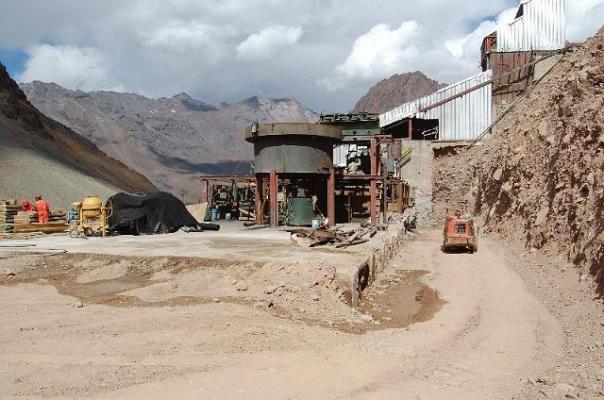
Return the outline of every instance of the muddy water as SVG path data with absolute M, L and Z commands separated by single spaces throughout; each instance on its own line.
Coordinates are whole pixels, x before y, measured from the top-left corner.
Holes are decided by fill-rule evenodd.
M 372 316 L 374 324 L 368 324 L 367 330 L 395 328 L 403 328 L 413 323 L 430 320 L 446 301 L 438 298 L 438 293 L 427 285 L 421 282 L 421 279 L 428 271 L 410 270 L 404 271 L 398 271 L 393 275 L 382 279 L 367 288 L 361 299 L 358 310 L 364 314 Z

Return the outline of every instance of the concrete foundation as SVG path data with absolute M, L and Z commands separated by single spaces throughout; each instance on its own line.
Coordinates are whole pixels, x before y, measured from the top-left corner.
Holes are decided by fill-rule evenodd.
M 432 187 L 432 173 L 433 151 L 434 143 L 430 141 L 421 141 L 403 140 L 403 149 L 411 148 L 411 155 L 409 161 L 401 167 L 401 177 L 409 183 L 415 200 L 415 209 L 420 225 L 425 225 L 433 218 Z

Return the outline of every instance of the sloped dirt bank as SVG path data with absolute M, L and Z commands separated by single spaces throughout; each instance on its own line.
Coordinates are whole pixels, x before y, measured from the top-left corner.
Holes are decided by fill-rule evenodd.
M 503 238 L 514 239 L 525 243 L 528 249 L 542 250 L 546 254 L 564 254 L 579 270 L 579 277 L 593 275 L 599 295 L 604 293 L 604 27 L 598 34 L 565 56 L 543 80 L 529 92 L 495 128 L 493 135 L 481 145 L 466 149 L 455 149 L 450 153 L 444 153 L 435 159 L 433 172 L 436 215 L 442 215 L 445 209 L 461 208 L 480 216 L 485 230 L 499 234 Z

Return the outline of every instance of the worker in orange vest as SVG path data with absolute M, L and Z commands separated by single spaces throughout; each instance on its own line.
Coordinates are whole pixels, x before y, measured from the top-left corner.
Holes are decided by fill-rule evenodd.
M 48 223 L 50 211 L 49 204 L 46 200 L 43 200 L 41 196 L 37 195 L 35 198 L 36 201 L 35 204 L 36 211 L 38 212 L 38 217 L 39 223 Z
M 26 199 L 22 202 L 21 211 L 30 212 L 28 211 L 33 211 L 33 207 L 31 203 Z

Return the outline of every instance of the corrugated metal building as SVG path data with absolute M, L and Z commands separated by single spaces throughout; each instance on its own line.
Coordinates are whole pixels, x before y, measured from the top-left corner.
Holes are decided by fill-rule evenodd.
M 380 115 L 380 127 L 384 127 L 408 118 L 433 119 L 439 119 L 439 141 L 470 140 L 475 139 L 487 129 L 492 121 L 492 85 L 488 82 L 493 78 L 490 70 L 442 89 L 435 93 L 404 104 L 390 111 Z M 457 97 L 461 93 L 480 85 L 484 86 Z M 448 99 L 452 99 L 442 104 L 437 104 Z
M 566 33 L 565 0 L 522 0 L 515 20 L 511 23 L 498 30 L 496 50 L 498 52 L 537 51 L 561 49 L 565 47 Z

